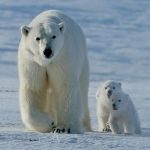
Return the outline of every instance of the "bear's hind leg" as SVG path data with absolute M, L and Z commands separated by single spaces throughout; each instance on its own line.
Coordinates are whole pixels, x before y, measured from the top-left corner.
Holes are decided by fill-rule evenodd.
M 82 103 L 83 109 L 83 124 L 86 131 L 91 131 L 90 115 L 89 114 L 88 98 L 88 94 L 89 82 L 89 73 L 88 62 L 84 64 L 87 64 L 85 65 L 84 66 L 80 76 L 80 84 L 81 94 L 82 102 L 83 104 Z

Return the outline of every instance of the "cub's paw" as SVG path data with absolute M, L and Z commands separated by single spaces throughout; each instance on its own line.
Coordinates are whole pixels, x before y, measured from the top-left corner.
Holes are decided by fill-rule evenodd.
M 104 132 L 111 132 L 111 129 L 105 128 L 101 130 Z
M 54 126 L 52 130 L 53 133 L 71 133 L 71 129 L 69 128 L 67 129 Z
M 103 129 L 101 130 L 104 132 L 111 132 L 111 131 L 110 127 L 108 123 L 106 123 L 106 127 Z

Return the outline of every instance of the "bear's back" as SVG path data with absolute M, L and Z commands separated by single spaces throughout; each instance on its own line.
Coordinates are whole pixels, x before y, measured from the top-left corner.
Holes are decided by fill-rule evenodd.
M 40 24 L 46 23 L 53 22 L 57 24 L 62 23 L 60 22 L 64 22 L 67 30 L 67 32 L 73 32 L 71 31 L 77 32 L 81 34 L 82 34 L 82 31 L 78 24 L 72 19 L 66 15 L 61 12 L 62 11 L 54 10 L 47 10 L 49 11 L 45 11 L 41 13 L 33 19 L 29 25 L 30 26 L 32 27 L 33 26 L 37 24 L 38 24 L 42 23 Z

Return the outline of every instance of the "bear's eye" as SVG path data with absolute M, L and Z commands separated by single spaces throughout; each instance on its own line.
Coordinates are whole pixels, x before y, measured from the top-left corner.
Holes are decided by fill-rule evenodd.
M 52 39 L 55 39 L 57 37 L 54 35 L 53 34 Z
M 38 37 L 37 36 L 36 41 L 40 41 L 40 37 Z
M 112 101 L 114 101 L 113 98 Z
M 116 89 L 114 86 L 113 89 Z
M 107 88 L 108 87 L 105 87 L 105 91 Z
M 120 98 L 118 101 L 119 102 L 121 102 Z

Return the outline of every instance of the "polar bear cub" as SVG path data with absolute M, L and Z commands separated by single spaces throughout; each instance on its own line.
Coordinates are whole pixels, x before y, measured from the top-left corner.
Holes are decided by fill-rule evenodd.
M 29 25 L 21 26 L 21 39 L 19 47 L 18 56 L 19 73 L 20 85 L 20 108 L 22 120 L 26 127 L 31 130 L 42 132 L 49 132 L 53 130 L 54 126 L 59 129 L 58 131 L 73 133 L 82 133 L 86 130 L 90 131 L 90 122 L 88 104 L 88 97 L 89 75 L 89 68 L 86 45 L 84 34 L 78 24 L 69 17 L 61 12 L 56 10 L 49 10 L 44 12 L 43 12 L 34 18 Z
M 114 92 L 110 98 L 108 98 L 110 101 L 109 109 L 110 107 L 110 113 L 108 121 L 109 126 L 110 124 L 110 128 L 112 132 L 112 133 L 117 134 L 125 133 L 130 134 L 140 134 L 141 132 L 141 130 L 139 118 L 135 108 L 129 96 L 130 95 L 125 94 L 121 92 L 116 92 L 115 94 Z
M 139 119 L 137 113 L 133 104 L 129 96 L 130 95 L 125 94 L 123 91 L 121 87 L 121 83 L 113 81 L 107 81 L 102 84 L 101 88 L 99 88 L 96 94 L 97 102 L 97 114 L 99 126 L 99 130 L 102 131 L 106 131 L 110 128 L 107 127 L 107 123 L 108 123 L 112 132 L 112 133 L 116 134 L 123 133 L 134 133 L 138 134 L 142 132 L 141 131 Z
M 122 87 L 120 82 L 114 81 L 112 80 L 108 80 L 103 83 L 102 84 L 98 89 L 96 93 L 97 105 L 97 114 L 99 127 L 99 131 L 106 131 L 104 132 L 110 131 L 109 125 L 106 123 L 108 123 L 109 113 L 109 108 L 107 108 L 109 102 L 108 98 L 115 92 L 122 92 Z

